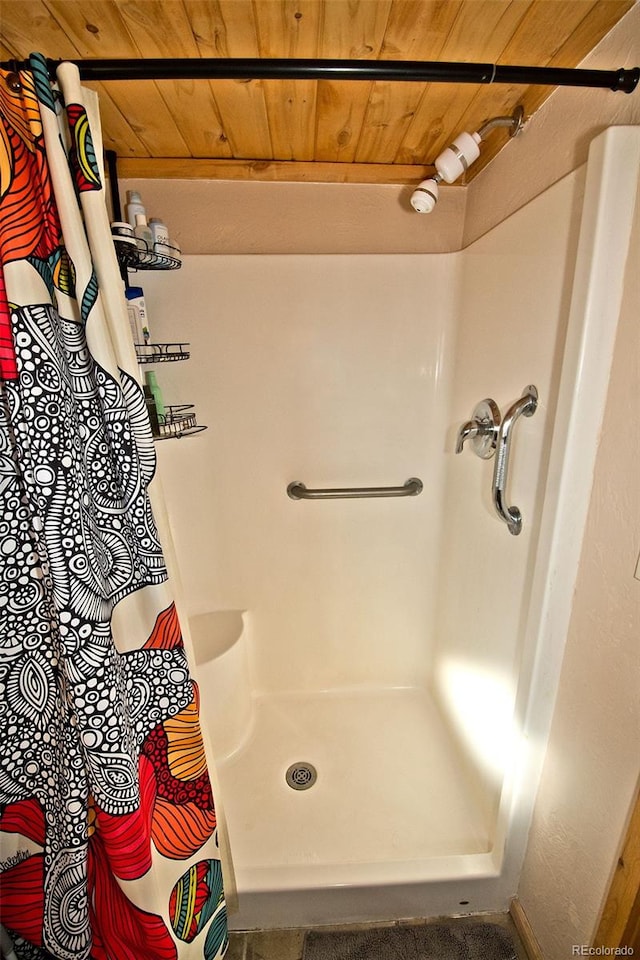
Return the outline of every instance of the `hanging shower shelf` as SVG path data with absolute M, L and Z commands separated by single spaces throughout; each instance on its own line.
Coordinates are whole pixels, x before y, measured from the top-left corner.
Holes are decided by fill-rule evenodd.
M 189 404 L 165 406 L 165 413 L 158 417 L 160 434 L 154 437 L 155 440 L 162 440 L 174 438 L 179 438 L 201 432 L 208 428 L 204 425 L 198 425 L 193 405 Z
M 161 362 L 173 362 L 190 359 L 190 355 L 188 343 L 150 343 L 146 344 L 135 344 L 137 359 L 139 364 L 153 364 Z
M 182 265 L 181 254 L 178 249 L 168 244 L 154 243 L 151 248 L 144 240 L 139 239 L 133 244 L 129 238 L 119 238 L 115 235 L 113 239 L 119 264 L 127 270 L 141 271 L 146 270 L 172 270 L 179 269 Z
M 127 235 L 118 235 L 117 229 L 112 235 L 117 259 L 125 286 L 129 286 L 128 271 L 151 270 L 165 271 L 178 269 L 182 266 L 181 251 L 169 243 L 155 243 L 150 247 L 144 240 Z M 208 427 L 198 424 L 193 404 L 164 405 L 164 414 L 158 416 L 154 402 L 151 420 L 154 440 L 177 439 L 204 431 Z M 179 361 L 190 358 L 189 344 L 184 342 L 135 344 L 137 360 L 140 365 Z M 128 226 L 123 222 L 118 189 L 117 156 L 114 151 L 105 151 L 111 187 L 111 199 L 113 210 L 113 226 L 121 230 L 124 226 L 128 231 Z

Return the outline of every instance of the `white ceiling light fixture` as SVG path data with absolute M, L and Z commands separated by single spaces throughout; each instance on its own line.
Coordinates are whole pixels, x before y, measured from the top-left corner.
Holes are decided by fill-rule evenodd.
M 435 160 L 436 172 L 434 176 L 423 181 L 414 189 L 410 202 L 415 211 L 421 213 L 431 213 L 435 207 L 439 197 L 438 184 L 444 181 L 450 185 L 466 172 L 470 165 L 476 161 L 480 154 L 480 144 L 492 130 L 501 127 L 509 128 L 511 137 L 517 135 L 522 128 L 524 120 L 524 111 L 522 106 L 517 106 L 511 116 L 501 116 L 490 119 L 474 133 L 462 132 L 455 139 Z

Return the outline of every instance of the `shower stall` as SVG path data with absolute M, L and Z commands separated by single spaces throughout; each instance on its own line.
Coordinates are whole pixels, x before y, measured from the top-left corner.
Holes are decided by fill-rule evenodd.
M 191 342 L 190 365 L 164 364 L 159 374 L 166 401 L 195 402 L 206 433 L 157 446 L 200 687 L 202 714 L 212 744 L 240 904 L 230 923 L 238 929 L 331 923 L 503 910 L 515 893 L 557 686 L 624 283 L 640 156 L 639 129 L 613 127 L 595 140 L 587 163 L 461 252 L 434 255 L 280 256 L 188 256 L 178 274 L 143 278 L 154 339 Z M 457 434 L 480 400 L 493 399 L 503 416 L 528 385 L 538 388 L 535 415 L 514 421 L 504 502 L 522 511 L 522 529 L 516 537 L 496 512 L 492 484 L 495 460 L 473 457 L 469 441 L 456 456 Z M 292 499 L 293 483 L 315 490 L 390 488 L 410 495 Z

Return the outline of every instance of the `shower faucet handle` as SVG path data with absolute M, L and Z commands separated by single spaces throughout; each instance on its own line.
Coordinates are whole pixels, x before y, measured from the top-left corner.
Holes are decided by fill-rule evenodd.
M 487 398 L 476 405 L 473 411 L 471 420 L 462 425 L 458 432 L 455 450 L 456 454 L 462 453 L 466 440 L 471 440 L 473 452 L 482 459 L 490 459 L 495 452 L 501 419 L 500 412 L 494 400 Z
M 474 420 L 470 420 L 461 427 L 458 432 L 456 444 L 455 453 L 458 454 L 462 452 L 466 440 L 476 437 L 478 434 L 478 422 Z

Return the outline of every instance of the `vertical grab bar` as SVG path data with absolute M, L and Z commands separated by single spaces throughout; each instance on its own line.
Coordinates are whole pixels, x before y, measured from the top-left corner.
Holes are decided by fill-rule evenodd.
M 537 409 L 538 393 L 535 385 L 530 385 L 525 388 L 522 397 L 511 406 L 505 415 L 498 433 L 496 455 L 494 470 L 492 491 L 494 504 L 499 517 L 506 522 L 510 533 L 515 536 L 520 534 L 522 527 L 522 516 L 518 506 L 509 507 L 505 502 L 510 450 L 513 426 L 521 415 L 531 417 Z

